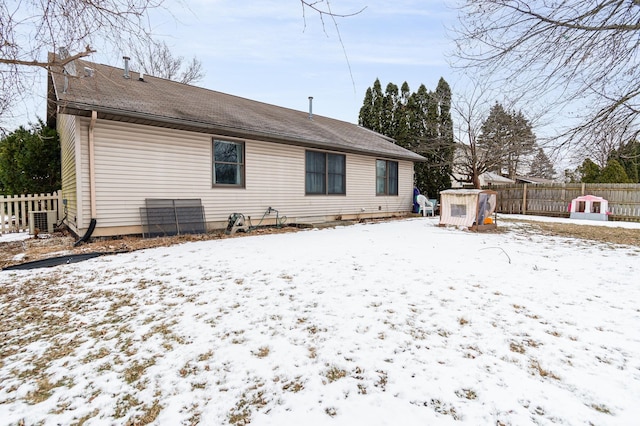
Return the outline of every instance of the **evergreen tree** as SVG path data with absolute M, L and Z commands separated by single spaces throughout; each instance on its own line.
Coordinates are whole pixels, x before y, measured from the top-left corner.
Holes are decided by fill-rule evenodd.
M 539 148 L 535 156 L 532 161 L 529 173 L 530 176 L 535 177 L 547 179 L 554 179 L 556 173 L 554 169 L 553 164 L 542 148 Z
M 613 151 L 610 156 L 610 159 L 616 159 L 621 164 L 625 171 L 630 182 L 635 183 L 640 183 L 640 142 L 636 140 L 633 140 L 621 145 L 618 150 Z
M 521 112 L 507 112 L 501 104 L 497 103 L 490 110 L 488 117 L 483 123 L 478 141 L 478 147 L 484 151 L 489 161 L 488 169 L 506 175 L 513 180 L 524 162 L 533 152 L 536 138 L 532 130 L 531 125 Z
M 359 117 L 359 125 L 377 132 L 383 134 L 383 118 L 382 120 L 383 112 L 383 99 L 384 97 L 379 79 L 376 79 L 372 88 L 368 88 L 365 97 L 363 105 L 360 110 Z
M 398 86 L 392 83 L 388 83 L 386 87 L 385 93 L 382 104 L 382 120 L 380 133 L 393 138 L 396 138 L 397 130 L 399 119 L 397 112 L 399 108 L 399 91 Z
M 629 179 L 622 165 L 615 159 L 610 159 L 606 166 L 601 170 L 598 181 L 600 183 L 630 183 Z
M 16 130 L 0 140 L 0 185 L 5 195 L 26 194 L 49 193 L 60 189 L 61 181 L 60 143 L 56 130 L 46 126 L 40 119 L 37 124 L 32 124 L 29 130 L 21 126 Z
M 385 93 L 382 97 L 380 81 L 376 80 L 372 88 L 367 89 L 359 117 L 359 124 L 395 139 L 398 144 L 423 156 L 428 160 L 424 163 L 416 163 L 415 168 L 416 186 L 425 194 L 434 197 L 442 190 L 451 187 L 450 178 L 454 150 L 453 137 L 453 128 L 451 116 L 451 93 L 449 85 L 441 78 L 436 91 L 431 92 L 422 84 L 416 92 L 411 93 L 408 83 L 404 81 L 399 90 L 397 85 L 390 83 L 386 86 Z M 381 109 L 377 109 L 376 102 L 380 99 Z
M 581 182 L 586 183 L 598 183 L 601 171 L 599 166 L 590 159 L 588 158 L 583 161 L 582 165 L 577 168 L 577 172 L 581 177 Z

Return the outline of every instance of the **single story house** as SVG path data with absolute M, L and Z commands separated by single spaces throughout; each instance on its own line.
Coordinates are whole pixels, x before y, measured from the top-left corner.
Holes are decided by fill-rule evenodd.
M 110 236 L 142 233 L 141 211 L 149 200 L 200 200 L 208 229 L 224 228 L 235 211 L 250 217 L 254 224 L 267 213 L 276 210 L 291 223 L 386 217 L 408 214 L 412 209 L 415 162 L 425 161 L 423 157 L 395 144 L 393 139 L 356 125 L 303 111 L 289 109 L 130 71 L 126 57 L 123 69 L 78 59 L 62 67 L 51 67 L 48 76 L 48 123 L 58 128 L 62 153 L 62 193 L 67 226 L 77 235 Z M 266 214 L 264 224 L 273 219 L 273 214 Z
M 481 187 L 489 186 L 502 185 L 507 185 L 516 183 L 516 181 L 503 176 L 495 172 L 485 172 L 479 175 L 479 179 Z M 472 188 L 474 184 L 468 183 L 463 183 L 459 181 L 462 180 L 462 176 L 458 174 L 454 174 L 451 187 L 455 189 L 456 188 Z
M 537 184 L 553 184 L 555 181 L 551 179 L 541 178 L 528 176 L 516 175 L 515 177 L 515 181 L 516 183 Z

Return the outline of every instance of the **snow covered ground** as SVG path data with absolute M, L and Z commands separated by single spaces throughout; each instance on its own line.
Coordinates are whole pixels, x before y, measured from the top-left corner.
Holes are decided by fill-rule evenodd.
M 111 256 L 49 269 L 0 272 L 0 424 L 107 425 L 118 424 L 201 425 L 431 425 L 638 424 L 640 407 L 640 248 L 545 236 L 517 220 L 499 223 L 503 232 L 486 234 L 437 227 L 438 218 L 420 218 L 339 228 L 198 242 Z

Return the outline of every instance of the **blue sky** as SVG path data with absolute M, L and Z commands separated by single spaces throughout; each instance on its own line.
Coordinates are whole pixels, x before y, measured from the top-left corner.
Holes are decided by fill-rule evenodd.
M 308 110 L 308 96 L 314 96 L 314 113 L 356 123 L 366 89 L 378 78 L 384 86 L 390 82 L 400 85 L 406 80 L 414 91 L 421 83 L 434 90 L 441 76 L 454 86 L 455 76 L 445 58 L 452 44 L 446 37 L 446 27 L 455 24 L 455 12 L 442 1 L 335 0 L 330 3 L 333 11 L 340 14 L 366 9 L 355 16 L 337 19 L 344 50 L 337 33 L 334 22 L 325 17 L 324 26 L 317 13 L 310 10 L 303 11 L 299 0 L 232 1 L 228 0 L 196 0 L 180 5 L 166 3 L 167 11 L 153 12 L 150 22 L 156 35 L 167 42 L 173 53 L 189 59 L 195 56 L 202 62 L 206 77 L 196 85 L 219 91 L 298 110 Z M 19 106 L 19 115 L 6 124 L 9 129 L 45 116 L 45 76 L 42 72 L 41 89 Z M 89 60 L 122 67 L 122 56 L 129 53 L 95 46 L 100 50 Z

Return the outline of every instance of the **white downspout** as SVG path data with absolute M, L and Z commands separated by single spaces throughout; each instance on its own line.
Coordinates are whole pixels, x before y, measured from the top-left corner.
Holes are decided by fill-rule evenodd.
M 90 200 L 91 218 L 95 219 L 97 215 L 96 199 L 95 178 L 95 160 L 94 149 L 95 151 L 94 142 L 94 129 L 95 123 L 97 119 L 97 111 L 92 111 L 91 115 L 91 119 L 89 127 L 89 146 L 88 150 L 89 158 L 89 176 L 90 196 Z

